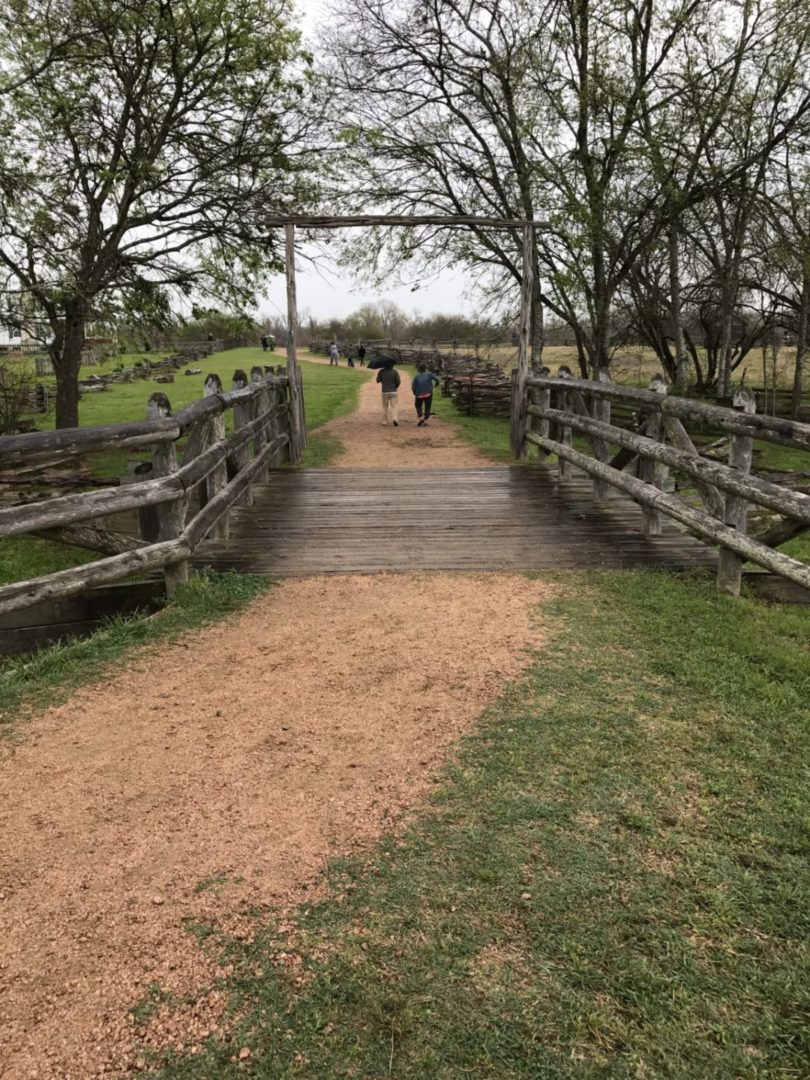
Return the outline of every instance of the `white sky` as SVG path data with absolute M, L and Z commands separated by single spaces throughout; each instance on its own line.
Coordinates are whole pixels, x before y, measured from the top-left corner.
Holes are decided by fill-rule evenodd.
M 412 293 L 410 286 L 380 290 L 367 289 L 353 280 L 351 274 L 333 264 L 324 263 L 322 269 L 299 265 L 297 279 L 299 313 L 303 322 L 307 313 L 319 320 L 348 315 L 364 302 L 384 299 L 394 301 L 409 314 L 453 313 L 474 315 L 473 302 L 466 296 L 467 288 L 462 273 L 444 272 L 435 280 Z M 268 282 L 264 300 L 260 300 L 259 307 L 262 314 L 286 317 L 286 284 L 282 274 Z M 328 18 L 326 3 L 322 0 L 297 0 L 297 9 L 302 15 L 301 23 L 305 36 L 313 35 L 324 18 Z

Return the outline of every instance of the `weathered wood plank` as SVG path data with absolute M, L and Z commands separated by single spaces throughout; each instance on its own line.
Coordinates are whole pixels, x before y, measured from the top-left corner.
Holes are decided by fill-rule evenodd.
M 109 449 L 128 449 L 160 442 L 172 442 L 180 436 L 180 430 L 176 419 L 169 418 L 80 428 L 61 429 L 51 432 L 38 432 L 15 436 L 3 436 L 0 440 L 0 465 L 4 468 L 22 464 L 28 465 L 34 462 L 55 457 L 71 457 Z
M 647 540 L 640 535 L 641 511 L 632 501 L 618 497 L 601 507 L 592 503 L 590 481 L 578 474 L 564 485 L 558 484 L 546 468 L 494 467 L 467 469 L 401 470 L 319 470 L 271 471 L 269 485 L 255 487 L 254 506 L 233 512 L 231 540 L 226 544 L 209 541 L 199 549 L 194 562 L 269 574 L 358 573 L 419 569 L 470 570 L 622 567 L 642 564 L 680 568 L 716 564 L 715 552 L 665 521 L 663 535 Z

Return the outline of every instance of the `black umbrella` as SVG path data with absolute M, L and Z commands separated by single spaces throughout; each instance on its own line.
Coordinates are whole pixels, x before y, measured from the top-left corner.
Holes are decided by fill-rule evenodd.
M 367 369 L 374 370 L 393 367 L 397 362 L 396 358 L 387 354 L 377 354 L 367 365 Z

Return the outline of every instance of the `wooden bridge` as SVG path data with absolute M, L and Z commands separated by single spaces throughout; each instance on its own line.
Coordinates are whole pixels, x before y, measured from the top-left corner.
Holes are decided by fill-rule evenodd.
M 300 368 L 293 358 L 284 372 L 253 368 L 250 384 L 241 372 L 231 393 L 209 376 L 206 397 L 173 414 L 164 394 L 151 395 L 147 421 L 0 438 L 0 467 L 74 457 L 109 448 L 150 448 L 151 468 L 137 482 L 0 509 L 0 536 L 36 534 L 91 548 L 103 556 L 90 563 L 0 588 L 0 614 L 79 595 L 150 570 L 163 569 L 169 594 L 187 577 L 189 565 L 207 565 L 273 575 L 441 570 L 529 570 L 653 566 L 676 569 L 716 565 L 719 587 L 738 593 L 743 564 L 748 560 L 805 589 L 810 588 L 810 566 L 777 550 L 781 542 L 810 526 L 810 494 L 785 488 L 751 473 L 753 439 L 810 451 L 810 425 L 756 414 L 752 395 L 740 392 L 734 409 L 670 396 L 659 379 L 649 391 L 575 379 L 568 374 L 528 376 L 524 366 L 512 377 L 511 442 L 518 465 L 466 469 L 426 470 L 290 470 L 300 459 L 306 441 Z M 697 451 L 686 424 L 721 432 L 730 437 L 729 464 L 708 460 Z M 749 503 L 777 513 L 778 528 L 768 537 L 748 535 L 747 514 Z M 611 401 L 631 402 L 638 412 L 631 430 L 610 423 Z M 122 513 L 138 526 L 127 532 L 115 525 Z M 225 413 L 233 413 L 233 433 L 226 436 Z
M 519 465 L 476 468 L 275 470 L 266 483 L 254 487 L 252 505 L 235 508 L 230 517 L 229 539 L 203 543 L 193 560 L 198 564 L 275 576 L 335 573 L 409 572 L 426 570 L 469 571 L 622 568 L 644 565 L 678 569 L 716 564 L 716 554 L 699 541 L 668 524 L 658 536 L 643 536 L 641 509 L 629 499 L 618 497 L 601 506 L 594 504 L 590 483 L 581 475 L 559 482 L 554 469 Z

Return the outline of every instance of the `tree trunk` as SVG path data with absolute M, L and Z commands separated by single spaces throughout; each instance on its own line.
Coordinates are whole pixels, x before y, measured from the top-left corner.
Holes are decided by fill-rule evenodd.
M 590 378 L 590 372 L 588 360 L 581 332 L 574 326 L 575 341 L 576 341 L 578 366 L 580 370 L 581 378 L 586 379 Z
M 78 383 L 82 349 L 84 344 L 86 312 L 81 304 L 69 303 L 65 306 L 64 332 L 61 344 L 61 356 L 54 355 L 54 369 L 57 383 L 55 428 L 79 427 L 79 390 Z
M 727 280 L 724 284 L 722 293 L 720 337 L 717 374 L 716 394 L 718 401 L 725 401 L 731 397 L 731 363 L 734 311 L 734 300 L 737 293 L 731 282 Z
M 669 251 L 669 267 L 670 301 L 672 324 L 672 335 L 675 346 L 675 386 L 677 395 L 684 396 L 688 389 L 688 359 L 682 317 L 679 242 L 677 224 L 672 222 L 669 229 L 668 243 Z
M 810 267 L 805 267 L 802 286 L 797 332 L 796 356 L 791 404 L 791 418 L 798 421 L 800 415 L 804 385 L 804 367 L 808 343 L 808 332 L 810 328 Z

